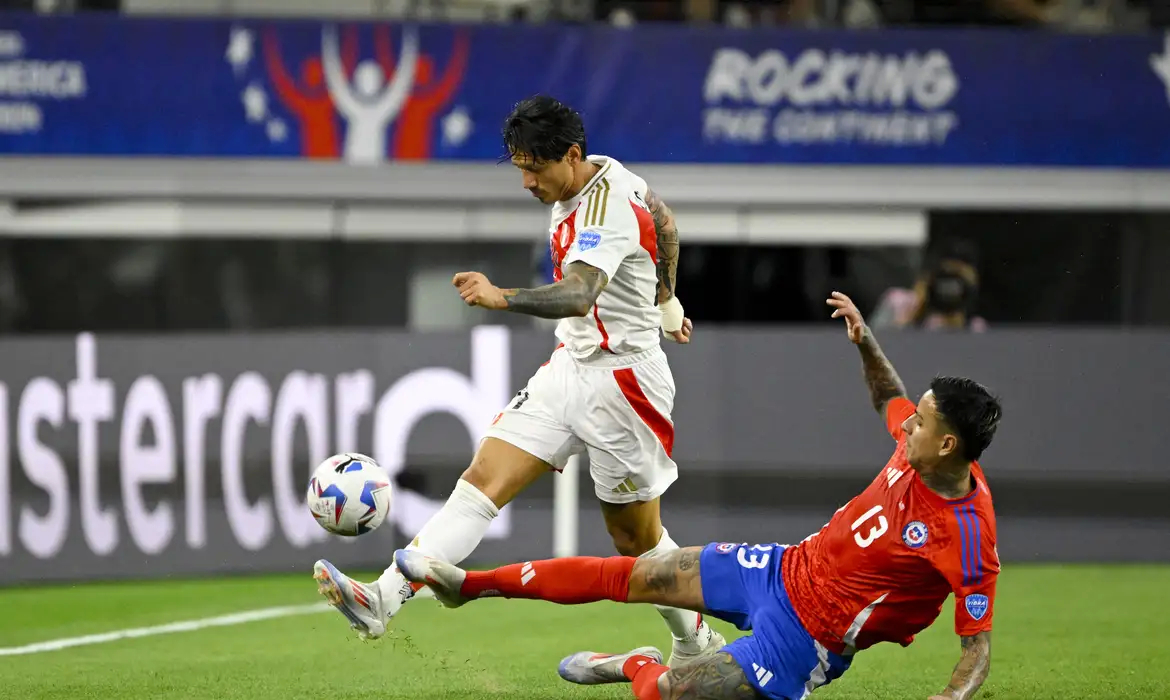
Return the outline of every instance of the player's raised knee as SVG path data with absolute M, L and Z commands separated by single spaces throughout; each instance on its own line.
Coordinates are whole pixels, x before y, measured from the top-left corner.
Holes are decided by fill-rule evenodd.
M 516 495 L 550 469 L 549 465 L 531 454 L 505 441 L 488 436 L 483 442 L 473 458 L 471 463 L 461 476 L 461 480 L 466 482 L 489 499 L 497 508 L 501 508 L 512 500 Z

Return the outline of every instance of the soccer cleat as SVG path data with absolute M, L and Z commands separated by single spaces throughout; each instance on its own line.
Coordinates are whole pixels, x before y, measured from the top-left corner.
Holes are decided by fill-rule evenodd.
M 558 673 L 564 680 L 581 685 L 593 685 L 610 683 L 627 682 L 631 680 L 624 674 L 624 665 L 631 657 L 638 656 L 650 657 L 651 662 L 661 664 L 663 655 L 656 647 L 642 647 L 623 654 L 610 655 L 586 651 L 577 653 L 563 659 L 558 666 Z
M 343 574 L 327 560 L 318 560 L 314 566 L 314 578 L 318 584 L 318 592 L 349 621 L 351 626 L 364 641 L 380 638 L 386 631 L 386 621 L 389 617 L 385 611 L 381 595 L 377 585 L 360 583 Z
M 672 668 L 683 666 L 716 653 L 726 646 L 726 639 L 711 627 L 706 621 L 702 620 L 698 629 L 695 639 L 688 641 L 674 640 L 670 657 L 666 665 Z
M 456 566 L 425 555 L 417 551 L 400 549 L 395 552 L 394 559 L 398 569 L 408 581 L 418 584 L 425 584 L 442 604 L 450 608 L 457 608 L 470 600 L 460 594 L 460 590 L 466 578 L 466 572 Z

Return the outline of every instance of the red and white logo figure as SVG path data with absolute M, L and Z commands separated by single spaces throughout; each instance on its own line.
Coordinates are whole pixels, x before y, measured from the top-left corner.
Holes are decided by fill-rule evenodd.
M 382 24 L 365 31 L 373 35 L 373 56 L 361 56 L 361 27 L 351 24 L 340 31 L 332 24 L 321 26 L 319 44 L 314 38 L 310 52 L 291 53 L 288 46 L 303 48 L 304 41 L 272 25 L 259 30 L 263 62 L 254 65 L 256 32 L 246 26 L 232 26 L 224 57 L 242 88 L 241 99 L 246 120 L 262 126 L 270 143 L 282 143 L 291 138 L 299 138 L 301 156 L 316 159 L 341 159 L 354 164 L 374 164 L 387 160 L 427 160 L 433 156 L 436 126 L 440 127 L 442 146 L 457 147 L 466 142 L 475 125 L 462 105 L 447 110 L 464 80 L 470 45 L 468 31 L 460 30 L 454 36 L 445 66 L 440 73 L 435 56 L 425 52 L 418 28 L 403 26 L 396 53 L 390 26 Z

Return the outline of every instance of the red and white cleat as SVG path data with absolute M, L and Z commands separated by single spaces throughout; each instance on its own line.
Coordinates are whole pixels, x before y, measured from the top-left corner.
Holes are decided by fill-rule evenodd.
M 623 654 L 601 654 L 587 651 L 574 654 L 562 660 L 558 667 L 558 674 L 564 679 L 572 683 L 583 685 L 593 685 L 611 683 L 626 682 L 630 680 L 623 670 L 626 663 L 632 657 L 641 656 L 648 657 L 650 663 L 662 663 L 663 655 L 656 647 L 642 647 Z
M 377 639 L 386 632 L 386 621 L 390 618 L 384 608 L 382 599 L 377 585 L 361 583 L 343 574 L 327 560 L 318 560 L 314 566 L 314 578 L 318 585 L 318 592 L 350 622 L 350 626 L 365 640 Z

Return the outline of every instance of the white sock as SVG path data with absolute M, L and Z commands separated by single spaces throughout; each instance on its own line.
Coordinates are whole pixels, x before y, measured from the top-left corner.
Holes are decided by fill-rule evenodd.
M 692 642 L 696 640 L 700 624 L 701 616 L 696 612 L 677 608 L 655 605 L 669 628 L 673 638 L 681 642 Z M 650 556 L 654 554 L 676 550 L 680 548 L 670 537 L 668 531 L 663 527 L 663 533 L 655 548 L 641 556 Z
M 492 501 L 477 488 L 463 479 L 459 479 L 447 502 L 424 526 L 407 549 L 418 550 L 432 557 L 457 565 L 474 551 L 483 538 L 491 522 L 500 513 Z M 391 564 L 384 572 L 377 582 L 387 613 L 392 616 L 406 599 L 413 595 L 412 589 L 395 565 Z

